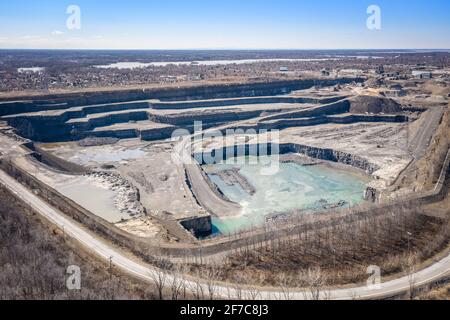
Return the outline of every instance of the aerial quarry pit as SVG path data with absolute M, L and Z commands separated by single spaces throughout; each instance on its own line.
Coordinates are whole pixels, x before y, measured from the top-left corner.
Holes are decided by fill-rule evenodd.
M 425 102 L 414 90 L 400 97 L 389 97 L 371 88 L 363 78 L 337 78 L 333 80 L 318 79 L 274 82 L 269 85 L 255 84 L 144 91 L 140 94 L 123 92 L 87 93 L 78 98 L 63 94 L 28 100 L 0 102 L 0 162 L 2 169 L 49 203 L 93 232 L 142 256 L 160 255 L 170 260 L 179 261 L 189 255 L 216 258 L 246 243 L 262 242 L 298 233 L 303 223 L 335 221 L 366 212 L 404 203 L 430 205 L 438 195 L 430 192 L 444 192 L 428 180 L 436 179 L 420 173 L 424 159 L 433 159 L 437 166 L 433 176 L 439 176 L 448 146 L 436 146 L 434 142 L 448 140 L 448 99 Z M 271 144 L 263 142 L 268 132 L 277 136 L 276 142 Z M 189 164 L 179 157 L 180 151 L 188 151 Z M 269 174 L 261 174 L 273 165 L 277 169 Z M 196 131 L 196 123 L 201 122 L 202 132 Z M 212 163 L 206 159 L 217 157 Z

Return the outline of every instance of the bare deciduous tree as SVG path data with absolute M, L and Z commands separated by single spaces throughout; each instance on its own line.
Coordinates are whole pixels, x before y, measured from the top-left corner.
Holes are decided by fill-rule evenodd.
M 205 274 L 203 275 L 206 281 L 206 287 L 207 295 L 210 300 L 213 300 L 215 297 L 217 286 L 217 281 L 220 279 L 221 271 L 220 269 L 215 267 L 216 266 L 212 266 L 207 269 Z
M 174 300 L 178 300 L 182 293 L 183 288 L 185 281 L 183 277 L 182 268 L 178 267 L 175 267 L 172 274 L 172 278 L 170 286 L 171 290 L 171 299 Z
M 282 292 L 283 299 L 286 300 L 291 300 L 292 298 L 292 291 L 291 293 L 292 287 L 293 278 L 285 273 L 282 273 L 278 275 L 278 277 L 277 282 Z
M 192 295 L 195 300 L 203 300 L 205 296 L 204 289 L 204 288 L 200 281 L 201 277 L 201 275 L 200 271 L 197 271 L 195 276 L 194 280 L 190 282 L 189 288 Z
M 407 257 L 404 259 L 402 267 L 403 271 L 406 275 L 408 279 L 408 286 L 409 284 L 408 295 L 410 300 L 413 300 L 415 296 L 415 289 L 416 281 L 415 277 L 417 261 L 417 257 L 414 255 L 409 253 Z
M 311 268 L 306 271 L 300 273 L 300 278 L 302 282 L 304 282 L 307 287 L 308 291 L 305 295 L 305 300 L 319 300 L 325 296 L 321 297 L 322 290 L 326 283 L 326 278 L 321 269 L 317 268 L 313 269 Z
M 158 295 L 158 299 L 163 301 L 164 297 L 164 288 L 166 287 L 168 275 L 166 270 L 162 269 L 160 269 L 160 270 L 152 272 L 151 277 L 156 287 Z
M 252 286 L 248 288 L 249 298 L 249 299 L 253 301 L 257 300 L 262 298 L 260 289 L 258 287 Z

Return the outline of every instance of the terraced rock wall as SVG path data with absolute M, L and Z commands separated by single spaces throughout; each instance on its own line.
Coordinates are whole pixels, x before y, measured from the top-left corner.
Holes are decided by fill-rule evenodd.
M 134 101 L 156 99 L 171 101 L 230 98 L 236 97 L 269 96 L 284 94 L 297 90 L 307 89 L 316 85 L 329 86 L 354 82 L 364 82 L 363 78 L 341 78 L 343 79 L 329 80 L 310 79 L 247 84 L 215 85 L 180 88 L 166 88 L 114 91 L 91 92 L 66 94 L 53 94 L 42 96 L 31 96 L 21 97 L 19 101 L 11 101 L 11 99 L 0 99 L 0 116 L 29 112 L 34 112 L 46 110 L 50 110 L 65 109 L 76 106 L 103 104 Z

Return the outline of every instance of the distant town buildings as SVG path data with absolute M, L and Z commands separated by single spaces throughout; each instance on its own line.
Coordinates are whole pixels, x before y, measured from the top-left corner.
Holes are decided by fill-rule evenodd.
M 380 65 L 376 67 L 375 72 L 376 74 L 380 74 L 380 75 L 385 73 L 384 66 L 382 65 Z
M 412 71 L 412 75 L 414 78 L 421 79 L 431 79 L 432 77 L 432 73 L 430 71 L 418 70 L 414 70 Z
M 327 69 L 322 69 L 321 71 L 321 75 L 325 77 L 331 76 L 330 75 L 330 71 Z
M 104 62 L 97 57 L 93 60 L 79 57 L 79 53 L 65 53 L 66 58 L 62 59 L 55 58 L 50 60 L 45 56 L 40 55 L 24 58 L 20 56 L 16 57 L 0 52 L 0 92 L 6 92 L 28 90 L 54 90 L 65 89 L 125 87 L 132 86 L 180 83 L 202 81 L 265 81 L 279 79 L 295 79 L 315 77 L 365 77 L 379 79 L 380 84 L 372 83 L 375 88 L 387 81 L 436 78 L 446 82 L 450 79 L 450 64 L 450 54 L 424 56 L 420 53 L 401 56 L 397 58 L 388 57 L 381 59 L 371 59 L 343 57 L 338 59 L 320 59 L 312 61 L 308 59 L 295 59 L 291 61 L 287 58 L 282 61 L 267 61 L 251 63 L 240 63 L 223 65 L 219 64 L 205 64 L 197 62 L 199 58 L 196 53 L 191 57 L 185 57 L 190 63 L 151 65 L 147 67 L 131 68 L 127 69 L 115 68 L 102 69 L 94 67 Z M 139 61 L 147 61 L 144 56 L 138 56 Z M 110 57 L 103 64 L 111 63 Z M 117 62 L 121 61 L 118 56 Z
M 386 97 L 401 97 L 406 95 L 406 91 L 403 89 L 402 85 L 398 84 L 394 84 L 389 86 L 388 87 L 388 88 L 383 91 Z

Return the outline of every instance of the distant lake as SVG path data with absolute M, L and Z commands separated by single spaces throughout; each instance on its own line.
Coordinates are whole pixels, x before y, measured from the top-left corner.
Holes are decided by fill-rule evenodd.
M 34 73 L 46 71 L 44 67 L 28 67 L 26 68 L 19 68 L 16 70 L 20 73 Z
M 243 64 L 249 64 L 267 62 L 304 62 L 325 61 L 340 60 L 335 58 L 314 58 L 308 59 L 253 59 L 231 60 L 221 60 L 199 61 L 182 61 L 174 62 L 176 61 L 166 62 L 152 62 L 148 63 L 134 62 L 120 62 L 107 65 L 98 65 L 93 67 L 104 69 L 133 69 L 151 67 L 164 67 L 170 65 L 175 65 L 179 66 L 184 65 L 196 65 L 209 66 L 220 65 Z

